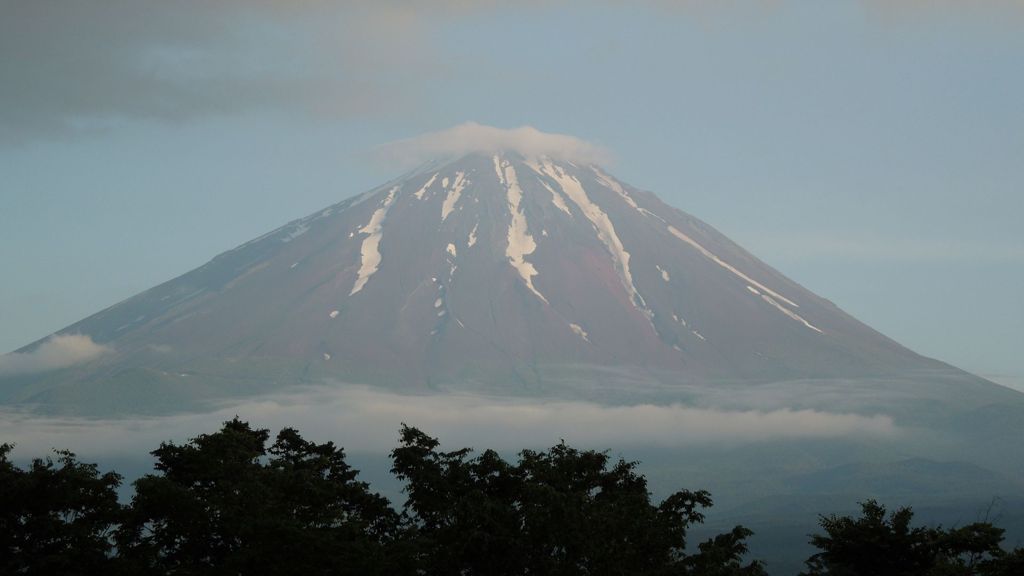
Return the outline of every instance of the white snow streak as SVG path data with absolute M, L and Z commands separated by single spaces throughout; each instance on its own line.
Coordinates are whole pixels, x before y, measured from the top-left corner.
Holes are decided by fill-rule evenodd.
M 695 248 L 704 256 L 732 273 L 738 277 L 776 298 L 794 307 L 799 307 L 797 304 L 759 283 L 729 264 L 725 262 L 688 236 L 669 224 L 668 230 L 671 234 Z
M 621 281 L 628 293 L 634 306 L 650 319 L 654 315 L 647 307 L 644 300 L 634 285 L 629 266 L 630 255 L 624 248 L 609 217 L 594 203 L 589 198 L 578 180 L 547 160 L 541 160 L 535 169 L 542 175 L 546 175 L 554 180 L 562 190 L 580 209 L 585 216 L 596 228 L 599 240 L 604 244 L 610 253 Z
M 454 243 L 448 243 L 446 248 L 446 252 L 452 256 L 453 258 L 457 256 L 457 251 L 456 247 Z
M 417 199 L 422 200 L 426 190 L 432 186 L 436 179 L 438 175 L 436 172 L 418 191 L 413 194 Z
M 620 183 L 610 176 L 604 173 L 597 166 L 591 166 L 592 171 L 594 172 L 597 178 L 603 185 L 617 193 L 627 204 L 642 214 L 656 218 L 660 221 L 665 222 L 663 218 L 646 209 L 639 206 L 636 202 L 622 186 Z
M 337 310 L 333 310 L 329 313 L 329 317 L 332 319 L 334 319 L 339 315 L 339 311 Z
M 778 299 L 795 308 L 800 308 L 797 304 L 759 283 L 719 258 L 691 238 L 674 227 L 670 225 L 668 231 L 681 240 L 689 244 L 708 258 L 740 278 L 749 283 L 745 288 L 753 294 L 759 296 L 766 302 L 774 307 L 790 318 L 805 325 L 806 327 L 819 333 L 823 333 L 823 331 L 810 323 L 802 317 L 779 303 Z
M 598 180 L 608 188 L 615 192 L 635 210 L 643 212 L 642 210 L 635 201 L 624 189 L 620 184 L 602 172 L 596 167 L 591 167 Z
M 538 180 L 541 184 L 552 196 L 552 202 L 556 207 L 571 217 L 573 216 L 563 196 L 554 189 L 546 182 L 542 179 Z M 528 159 L 525 163 L 535 172 L 539 174 L 543 174 L 543 168 L 534 159 Z
M 662 278 L 665 282 L 669 282 L 670 280 L 670 276 L 667 270 L 664 269 L 659 266 L 661 265 L 656 265 L 656 269 L 661 273 Z
M 765 294 L 761 295 L 761 297 L 764 301 L 772 305 L 787 316 L 796 321 L 800 322 L 806 326 L 806 327 L 819 333 L 823 333 L 823 331 L 813 325 L 797 314 L 789 310 L 781 305 L 771 297 Z
M 539 273 L 532 263 L 526 261 L 525 257 L 533 253 L 536 248 L 536 243 L 528 231 L 528 226 L 525 215 L 520 205 L 523 195 L 518 183 L 517 175 L 512 165 L 507 162 L 500 162 L 498 156 L 494 156 L 495 167 L 499 170 L 499 180 L 506 186 L 508 206 L 511 216 L 511 221 L 508 229 L 506 255 L 529 289 L 539 298 L 547 304 L 548 300 L 533 286 L 533 277 Z
M 572 214 L 562 195 L 549 186 L 545 181 L 541 181 L 542 185 L 552 194 L 552 201 L 555 206 L 567 214 L 571 219 Z
M 505 185 L 505 178 L 501 166 L 501 162 L 498 156 L 494 155 L 492 158 L 494 165 L 495 170 L 500 184 Z
M 395 186 L 390 191 L 380 207 L 373 213 L 369 222 L 358 232 L 369 235 L 363 240 L 361 247 L 361 264 L 356 281 L 349 295 L 357 294 L 365 285 L 369 279 L 378 269 L 382 258 L 379 247 L 382 236 L 382 224 L 399 188 Z
M 451 188 L 448 188 L 448 180 L 446 177 L 443 183 L 444 188 L 448 191 L 442 206 L 442 221 L 443 223 L 454 209 L 454 207 L 461 195 L 462 191 L 467 183 L 464 173 L 460 171 L 456 173 L 456 176 Z
M 473 228 L 470 232 L 467 241 L 467 246 L 472 247 L 476 243 L 477 239 L 477 231 L 479 223 L 476 223 Z
M 574 323 L 569 324 L 571 330 L 579 336 L 585 341 L 590 342 L 588 337 L 588 333 L 579 325 Z

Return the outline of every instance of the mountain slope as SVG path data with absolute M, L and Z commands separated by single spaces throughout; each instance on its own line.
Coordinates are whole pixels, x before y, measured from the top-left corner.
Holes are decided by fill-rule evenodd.
M 613 178 L 599 167 L 509 153 L 472 154 L 448 163 L 438 163 L 292 223 L 218 256 L 201 267 L 67 327 L 60 334 L 84 334 L 112 351 L 86 363 L 50 373 L 6 377 L 1 384 L 5 401 L 78 409 L 85 404 L 113 405 L 126 411 L 158 412 L 177 409 L 213 398 L 248 395 L 326 379 L 406 390 L 471 389 L 530 394 L 623 387 L 635 394 L 676 387 L 763 383 L 811 379 L 902 379 L 940 375 L 985 388 L 987 383 L 905 349 L 777 272 L 701 221 Z M 39 341 L 18 352 L 28 353 L 42 345 Z

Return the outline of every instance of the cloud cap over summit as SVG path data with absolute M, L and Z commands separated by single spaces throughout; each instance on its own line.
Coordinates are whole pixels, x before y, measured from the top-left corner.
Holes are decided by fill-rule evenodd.
M 395 162 L 403 166 L 411 167 L 427 161 L 442 159 L 454 159 L 471 153 L 492 154 L 502 152 L 514 152 L 528 158 L 545 157 L 582 164 L 608 164 L 612 162 L 612 155 L 606 148 L 571 135 L 544 132 L 531 126 L 522 126 L 510 129 L 504 129 L 472 122 L 466 122 L 450 128 L 388 143 L 377 149 L 377 156 L 383 160 Z

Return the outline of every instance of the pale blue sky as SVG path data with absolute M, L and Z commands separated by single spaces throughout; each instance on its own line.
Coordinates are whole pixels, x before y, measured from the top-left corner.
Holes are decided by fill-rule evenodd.
M 0 0 L 0 351 L 9 351 L 191 268 L 270 229 L 394 177 L 396 168 L 371 160 L 376 146 L 468 121 L 504 127 L 526 125 L 587 139 L 613 151 L 615 175 L 709 222 L 788 275 L 916 351 L 988 376 L 1024 383 L 1024 104 L 1024 6 L 1015 1 L 950 1 L 598 2 L 350 2 L 87 0 L 76 3 Z

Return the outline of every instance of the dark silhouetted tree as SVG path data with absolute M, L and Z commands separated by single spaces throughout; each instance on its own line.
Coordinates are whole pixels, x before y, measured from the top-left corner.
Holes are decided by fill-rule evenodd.
M 3 443 L 0 447 L 0 573 L 38 575 L 88 575 L 109 573 L 112 569 L 110 535 L 122 512 L 116 494 L 122 478 L 114 472 L 100 474 L 96 465 L 80 463 L 72 452 L 56 451 L 56 460 L 50 458 L 33 460 L 27 470 L 20 469 L 9 460 L 11 446 Z
M 956 529 L 945 530 L 940 527 L 912 527 L 913 511 L 907 506 L 887 514 L 885 507 L 872 500 L 862 503 L 861 518 L 833 515 L 821 517 L 820 524 L 826 533 L 812 536 L 811 543 L 821 551 L 808 558 L 806 576 L 1017 576 L 1024 574 L 1024 550 L 1005 551 L 1001 546 L 1004 530 L 986 522 L 973 523 Z
M 712 504 L 707 492 L 680 491 L 656 506 L 651 503 L 645 478 L 634 471 L 637 464 L 620 460 L 613 464 L 606 453 L 577 450 L 562 443 L 546 451 L 522 451 L 518 465 L 509 464 L 489 449 L 473 459 L 469 449 L 441 452 L 437 440 L 414 428 L 402 426 L 399 447 L 392 452 L 393 472 L 404 483 L 408 498 L 404 511 L 412 525 L 416 565 L 427 575 L 517 575 L 521 574 L 592 575 L 698 574 L 751 575 L 764 574 L 759 563 L 742 564 L 741 557 L 747 551 L 743 541 L 751 533 L 742 527 L 700 545 L 697 554 L 685 555 L 687 528 L 704 520 L 700 510 Z
M 269 432 L 251 427 L 237 418 L 226 423 L 218 433 L 201 435 L 182 446 L 166 443 L 154 452 L 158 474 L 147 475 L 135 482 L 136 493 L 118 540 L 122 555 L 133 570 L 166 574 L 382 574 L 402 571 L 389 558 L 387 550 L 395 538 L 399 518 L 384 498 L 370 492 L 344 460 L 344 452 L 332 443 L 318 444 L 306 441 L 292 428 L 283 429 L 268 449 Z

